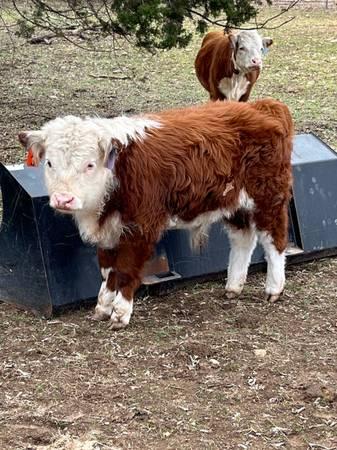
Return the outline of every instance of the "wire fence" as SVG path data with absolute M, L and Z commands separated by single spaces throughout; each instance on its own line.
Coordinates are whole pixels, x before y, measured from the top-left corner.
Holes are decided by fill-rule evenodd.
M 299 0 L 295 7 L 298 8 L 305 8 L 326 9 L 337 9 L 337 0 Z M 273 6 L 284 8 L 288 7 L 292 2 L 293 4 L 293 0 L 273 0 Z

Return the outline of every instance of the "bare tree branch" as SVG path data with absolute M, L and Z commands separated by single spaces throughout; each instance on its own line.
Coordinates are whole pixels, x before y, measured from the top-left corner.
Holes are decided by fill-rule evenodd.
M 257 17 L 258 7 L 254 0 L 248 0 L 238 7 L 238 11 L 233 11 L 231 2 L 227 0 L 219 0 L 215 3 L 211 0 L 163 0 L 160 4 L 151 0 L 115 2 L 111 0 L 65 0 L 61 3 L 50 0 L 26 0 L 24 8 L 19 0 L 11 0 L 17 14 L 21 20 L 18 24 L 22 30 L 22 34 L 27 36 L 36 30 L 45 31 L 45 36 L 30 36 L 30 43 L 49 43 L 50 39 L 60 37 L 82 49 L 99 51 L 99 38 L 111 36 L 113 52 L 116 48 L 116 37 L 120 36 L 130 43 L 153 53 L 157 49 L 177 47 L 185 47 L 190 41 L 192 37 L 191 30 L 185 25 L 184 18 L 198 19 L 196 29 L 203 33 L 209 24 L 224 28 L 227 32 L 231 29 L 245 30 L 262 29 L 271 30 L 279 28 L 292 21 L 295 17 L 288 17 L 280 23 L 274 24 L 276 20 L 293 8 L 300 0 L 296 0 L 276 14 L 260 22 Z M 246 22 L 250 19 L 254 22 L 247 25 L 239 25 Z M 86 40 L 86 46 L 80 44 L 79 39 Z M 77 30 L 70 34 L 69 29 Z M 126 9 L 125 5 L 129 3 L 130 7 Z M 175 3 L 179 2 L 179 9 Z M 224 18 L 220 18 L 223 13 Z
M 255 19 L 255 25 L 248 27 L 242 26 L 238 27 L 229 25 L 227 20 L 223 19 L 217 20 L 211 19 L 207 16 L 197 11 L 191 9 L 187 10 L 193 15 L 197 16 L 201 18 L 210 24 L 222 27 L 226 30 L 232 29 L 243 30 L 257 30 L 262 29 L 271 30 L 279 28 L 283 26 L 296 18 L 293 16 L 283 21 L 282 23 L 275 26 L 265 26 L 272 21 L 273 21 L 286 13 L 296 5 L 300 0 L 295 0 L 287 7 L 283 9 L 278 13 L 271 17 L 270 17 L 260 24 L 258 21 L 256 16 Z

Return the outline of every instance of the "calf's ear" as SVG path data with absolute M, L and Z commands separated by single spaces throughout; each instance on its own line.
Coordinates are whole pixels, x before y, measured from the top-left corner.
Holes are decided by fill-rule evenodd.
M 45 153 L 45 139 L 41 131 L 24 131 L 19 133 L 18 138 L 23 147 L 28 151 L 27 160 L 27 165 L 38 166 Z
M 238 35 L 235 35 L 231 33 L 229 33 L 228 36 L 229 41 L 231 49 L 235 49 L 238 41 Z
M 262 41 L 263 41 L 263 47 L 266 48 L 270 47 L 273 43 L 273 39 L 272 39 L 268 37 L 264 37 Z
M 123 146 L 120 141 L 117 140 L 113 138 L 114 139 L 108 138 L 110 139 L 104 138 L 102 137 L 99 141 L 99 147 L 102 153 L 104 166 L 113 171 L 116 160 L 118 154 L 121 150 Z

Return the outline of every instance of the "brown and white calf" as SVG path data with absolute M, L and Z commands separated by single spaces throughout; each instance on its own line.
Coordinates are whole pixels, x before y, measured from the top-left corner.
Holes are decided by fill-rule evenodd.
M 110 318 L 113 328 L 124 328 L 130 321 L 135 290 L 140 286 L 142 268 L 153 252 L 155 244 L 169 227 L 186 228 L 195 231 L 197 241 L 214 221 L 223 220 L 229 233 L 231 248 L 226 289 L 228 296 L 238 295 L 242 290 L 253 250 L 258 238 L 264 247 L 267 263 L 266 295 L 274 302 L 283 292 L 285 280 L 285 250 L 287 242 L 287 210 L 292 180 L 290 163 L 293 133 L 292 119 L 286 106 L 278 101 L 267 99 L 253 103 L 215 102 L 200 106 L 132 117 L 118 117 L 113 119 L 65 117 L 49 121 L 38 131 L 21 132 L 19 136 L 21 143 L 32 152 L 35 164 L 45 157 L 45 178 L 50 198 L 50 206 L 61 212 L 73 214 L 83 240 L 98 246 L 99 261 L 104 279 L 98 297 L 95 318 L 102 319 Z
M 234 34 L 232 33 L 226 34 L 222 31 L 217 31 L 209 32 L 204 38 L 202 44 L 195 61 L 195 68 L 197 77 L 204 88 L 209 92 L 211 100 L 226 100 L 247 101 L 250 95 L 252 88 L 259 76 L 262 68 L 262 55 L 272 43 L 272 39 L 268 38 L 262 38 L 256 30 L 248 31 L 243 30 Z

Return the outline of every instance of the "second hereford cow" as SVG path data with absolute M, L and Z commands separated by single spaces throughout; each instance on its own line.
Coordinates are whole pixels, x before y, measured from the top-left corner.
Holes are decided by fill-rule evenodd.
M 293 132 L 292 120 L 286 105 L 268 98 L 254 103 L 216 102 L 201 106 L 130 117 L 118 117 L 113 119 L 66 117 L 58 118 L 47 123 L 38 131 L 21 132 L 19 136 L 21 143 L 32 153 L 35 165 L 45 157 L 45 178 L 50 198 L 50 205 L 58 211 L 73 215 L 83 240 L 98 246 L 103 279 L 95 314 L 96 319 L 110 319 L 113 328 L 123 328 L 129 323 L 133 308 L 134 293 L 141 283 L 141 272 L 146 261 L 151 257 L 155 244 L 170 227 L 187 228 L 194 234 L 193 242 L 198 242 L 212 222 L 222 220 L 227 228 L 231 245 L 226 292 L 229 297 L 240 294 L 245 281 L 252 253 L 259 239 L 264 248 L 267 264 L 266 294 L 271 301 L 277 300 L 285 286 L 285 250 L 287 243 L 287 209 L 291 188 L 291 156 Z
M 271 38 L 262 38 L 256 30 L 248 31 L 243 30 L 236 33 L 225 33 L 222 31 L 209 32 L 204 38 L 202 44 L 195 61 L 195 68 L 197 77 L 204 88 L 209 92 L 211 100 L 225 100 L 248 101 L 252 88 L 259 76 L 262 68 L 262 57 L 266 50 L 273 42 Z

